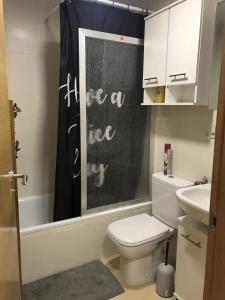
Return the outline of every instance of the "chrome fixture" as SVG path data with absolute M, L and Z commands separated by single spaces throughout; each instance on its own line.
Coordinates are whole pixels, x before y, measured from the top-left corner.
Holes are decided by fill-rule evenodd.
M 8 177 L 12 180 L 17 179 L 22 179 L 22 185 L 27 185 L 28 179 L 28 175 L 26 174 L 15 174 L 12 170 L 11 172 L 10 170 L 9 175 L 5 175 Z
M 194 186 L 195 185 L 207 184 L 209 181 L 207 177 L 205 175 L 201 180 L 197 181 L 194 182 Z
M 138 7 L 122 3 L 114 1 L 115 0 L 84 0 L 87 1 L 94 2 L 105 5 L 112 6 L 122 9 L 125 9 L 129 11 L 142 14 L 147 16 L 148 15 L 149 15 L 155 12 L 148 9 Z M 64 3 L 66 1 L 64 0 L 59 0 L 55 7 L 52 8 L 52 9 L 47 16 L 45 21 L 48 22 L 51 17 L 56 13 L 59 8 L 60 4 Z
M 16 188 L 16 180 L 18 179 L 22 179 L 22 185 L 27 185 L 28 179 L 28 175 L 26 174 L 15 174 L 14 171 L 10 171 L 7 175 L 0 175 L 0 178 L 9 178 L 10 180 L 10 182 L 11 192 L 15 192 Z
M 153 78 L 149 78 L 143 79 L 148 82 L 145 83 L 147 84 L 158 84 L 158 77 L 151 77 Z
M 190 238 L 190 235 L 186 235 L 182 234 L 180 235 L 189 242 L 193 244 L 195 246 L 199 248 L 201 248 L 201 243 L 200 242 L 196 242 Z
M 185 73 L 180 73 L 178 74 L 173 74 L 168 76 L 173 79 L 170 80 L 172 81 L 171 82 L 183 81 L 188 80 L 187 74 Z M 181 79 L 180 77 L 181 75 Z

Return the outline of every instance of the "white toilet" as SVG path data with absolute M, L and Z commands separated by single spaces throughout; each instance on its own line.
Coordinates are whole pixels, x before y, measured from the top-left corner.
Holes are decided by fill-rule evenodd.
M 183 211 L 179 208 L 176 197 L 176 190 L 193 184 L 192 182 L 173 176 L 166 176 L 161 173 L 157 173 L 152 175 L 152 208 L 153 216 L 143 214 L 130 217 L 111 223 L 108 228 L 107 233 L 108 237 L 113 241 L 120 253 L 120 270 L 121 276 L 125 284 L 132 286 L 143 284 L 148 282 L 154 280 L 155 275 L 158 264 L 161 262 L 162 256 L 163 243 L 170 235 L 174 234 L 177 227 L 177 218 L 183 214 Z

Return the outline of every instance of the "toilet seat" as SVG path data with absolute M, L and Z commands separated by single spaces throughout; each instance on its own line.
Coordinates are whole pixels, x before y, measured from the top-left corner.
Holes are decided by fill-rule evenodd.
M 107 234 L 114 240 L 118 243 L 123 246 L 129 247 L 133 247 L 142 245 L 146 243 L 160 239 L 167 235 L 171 232 L 172 228 L 171 228 L 154 217 L 146 214 L 142 214 L 140 215 L 134 216 L 117 221 L 109 225 Z

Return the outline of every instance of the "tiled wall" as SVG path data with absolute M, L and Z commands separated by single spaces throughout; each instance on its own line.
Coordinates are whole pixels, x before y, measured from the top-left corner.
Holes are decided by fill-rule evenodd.
M 7 61 L 8 69 L 9 91 L 9 97 L 15 101 L 23 111 L 16 120 L 16 137 L 20 142 L 21 149 L 17 162 L 18 172 L 27 173 L 29 177 L 29 184 L 25 187 L 19 186 L 19 192 L 20 196 L 38 195 L 52 193 L 54 189 L 56 149 L 58 109 L 58 89 L 59 67 L 59 11 L 54 15 L 48 23 L 44 22 L 49 11 L 59 2 L 56 0 L 6 0 L 4 4 Z
M 192 181 L 199 180 L 201 177 L 206 176 L 211 180 L 214 149 L 214 140 L 209 140 L 206 133 L 211 131 L 215 133 L 216 119 L 216 112 L 210 111 L 205 107 L 180 107 L 174 106 L 172 107 L 155 108 L 155 136 L 154 159 L 154 171 L 158 172 L 163 170 L 163 152 L 165 143 L 171 143 L 174 152 L 173 155 L 173 171 L 175 175 L 179 176 Z

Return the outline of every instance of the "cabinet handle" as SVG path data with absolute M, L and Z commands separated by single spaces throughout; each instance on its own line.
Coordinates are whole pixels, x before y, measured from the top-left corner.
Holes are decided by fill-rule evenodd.
M 143 80 L 148 81 L 147 84 L 157 84 L 158 82 L 158 77 L 150 77 L 152 78 L 147 78 Z M 152 81 L 153 80 L 155 81 Z
M 175 74 L 169 75 L 170 78 L 174 78 L 170 80 L 172 81 L 170 82 L 175 82 L 188 80 L 188 77 L 186 75 L 188 74 L 184 73 L 178 73 L 180 74 Z M 183 76 L 183 78 L 178 78 L 176 77 L 181 77 L 179 76 Z
M 195 246 L 199 248 L 201 248 L 201 243 L 200 242 L 196 242 L 191 239 L 190 236 L 191 235 L 187 235 L 181 234 L 181 236 L 189 242 L 193 244 Z

